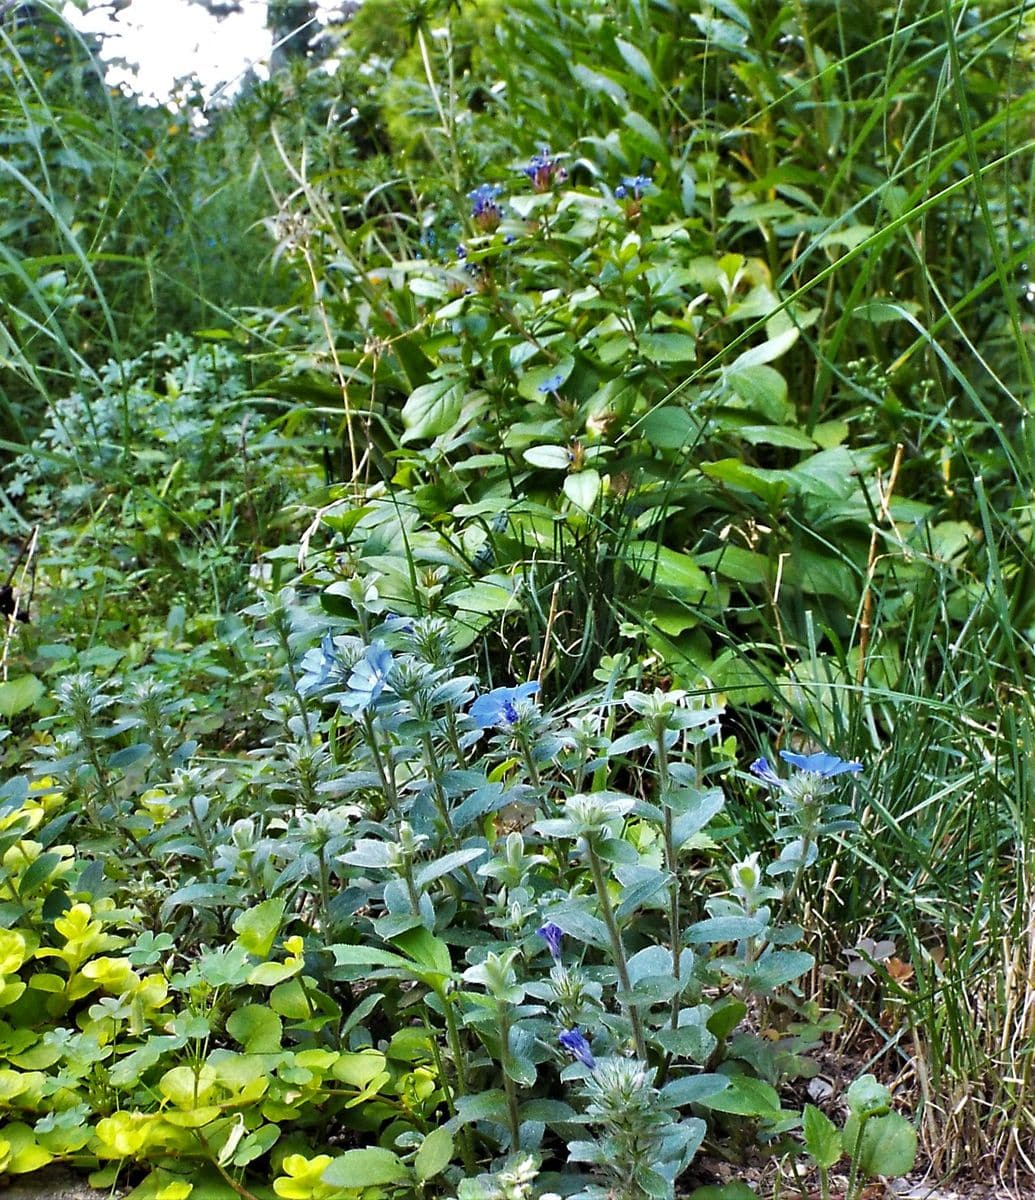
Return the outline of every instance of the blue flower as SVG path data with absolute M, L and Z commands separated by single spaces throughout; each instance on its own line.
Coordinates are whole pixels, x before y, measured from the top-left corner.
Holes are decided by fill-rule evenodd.
M 621 184 L 616 187 L 614 191 L 615 198 L 624 199 L 631 193 L 633 199 L 639 200 L 646 189 L 652 186 L 652 181 L 649 176 L 638 175 L 631 177 L 623 177 Z
M 824 753 L 803 755 L 783 750 L 780 753 L 781 758 L 803 774 L 815 775 L 824 780 L 832 779 L 845 773 L 857 773 L 863 770 L 862 764 L 857 762 L 848 762 L 835 755 Z M 778 776 L 763 756 L 750 765 L 750 772 L 771 786 L 786 790 L 787 782 Z
M 514 688 L 501 687 L 492 690 L 486 694 L 477 698 L 468 713 L 480 729 L 511 726 L 517 721 L 519 714 L 516 706 L 519 701 L 528 698 L 538 693 L 540 684 L 536 681 L 531 681 Z
M 543 192 L 548 191 L 554 181 L 561 182 L 568 176 L 564 167 L 551 154 L 549 147 L 544 146 L 540 153 L 532 156 L 528 165 L 521 169 L 523 174 L 529 178 L 537 192 Z
M 472 203 L 471 217 L 480 228 L 490 232 L 497 227 L 502 217 L 502 211 L 496 200 L 502 191 L 500 185 L 482 184 L 467 194 Z
M 838 756 L 826 753 L 817 753 L 809 755 L 801 755 L 782 749 L 779 756 L 786 762 L 799 770 L 819 775 L 826 780 L 848 772 L 857 773 L 863 770 L 862 763 L 845 761 Z
M 297 690 L 303 697 L 325 686 L 331 679 L 338 665 L 337 652 L 332 635 L 328 632 L 323 638 L 319 647 L 309 650 L 303 657 L 301 663 L 302 672 L 297 682 Z
M 539 385 L 537 389 L 540 394 L 544 395 L 557 392 L 563 383 L 564 379 L 563 372 L 557 372 Z
M 578 1028 L 559 1033 L 558 1042 L 580 1062 L 590 1069 L 595 1069 L 596 1063 L 587 1040 Z
M 384 690 L 394 662 L 391 651 L 380 641 L 374 641 L 354 666 L 348 680 L 347 691 L 341 698 L 342 707 L 351 710 L 365 711 L 375 705 Z
M 552 922 L 548 922 L 537 930 L 537 934 L 543 938 L 547 943 L 551 956 L 555 962 L 559 964 L 561 959 L 561 947 L 564 934 L 562 929 Z

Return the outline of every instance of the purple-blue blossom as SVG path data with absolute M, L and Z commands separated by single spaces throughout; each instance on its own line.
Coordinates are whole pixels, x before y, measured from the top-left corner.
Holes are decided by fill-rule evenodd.
M 538 385 L 537 389 L 540 394 L 545 395 L 552 393 L 556 393 L 563 383 L 564 379 L 563 372 L 557 372 L 542 383 Z
M 533 697 L 539 690 L 539 682 L 530 681 L 513 688 L 499 687 L 477 698 L 468 713 L 480 729 L 512 726 L 517 720 L 519 715 L 517 705 L 519 701 Z
M 560 963 L 562 942 L 564 934 L 562 929 L 553 922 L 548 922 L 537 930 L 537 934 L 546 941 L 551 955 L 555 963 Z
M 578 1028 L 562 1031 L 558 1037 L 559 1043 L 580 1062 L 591 1070 L 595 1069 L 596 1063 L 589 1044 L 586 1038 Z
M 823 778 L 832 778 L 848 772 L 857 773 L 863 770 L 862 764 L 854 761 L 846 761 L 835 755 L 821 752 L 809 755 L 798 754 L 787 750 L 780 750 L 780 757 L 791 766 L 803 771 L 819 775 Z
M 835 755 L 821 752 L 809 755 L 799 754 L 782 749 L 779 756 L 786 762 L 800 772 L 818 776 L 822 779 L 831 779 L 846 773 L 857 773 L 863 770 L 862 763 L 846 761 Z M 765 757 L 760 757 L 751 764 L 749 770 L 757 777 L 770 786 L 785 789 L 787 782 L 774 771 Z
M 467 194 L 472 203 L 471 217 L 478 227 L 486 231 L 491 231 L 497 227 L 502 217 L 502 211 L 496 200 L 502 191 L 500 185 L 482 184 Z
M 528 177 L 537 192 L 547 192 L 554 182 L 562 182 L 567 176 L 566 170 L 551 153 L 549 147 L 543 146 L 541 152 L 532 156 L 528 165 L 522 168 L 522 173 Z
M 624 199 L 631 194 L 633 199 L 638 200 L 642 197 L 643 192 L 653 184 L 651 178 L 643 175 L 630 176 L 622 177 L 622 182 L 614 190 L 615 198 Z
M 328 632 L 321 641 L 320 646 L 307 651 L 301 662 L 302 672 L 298 679 L 297 689 L 301 695 L 305 696 L 323 687 L 330 682 L 339 666 L 337 651 L 332 635 Z
M 342 696 L 340 702 L 342 707 L 350 710 L 365 711 L 375 705 L 384 690 L 394 662 L 392 653 L 379 639 L 368 646 L 363 656 L 356 662 L 348 679 L 347 690 Z

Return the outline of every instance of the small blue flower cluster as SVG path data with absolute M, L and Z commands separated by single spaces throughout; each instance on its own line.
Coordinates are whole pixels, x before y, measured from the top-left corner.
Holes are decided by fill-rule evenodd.
M 543 146 L 540 153 L 532 156 L 528 164 L 521 169 L 523 174 L 530 179 L 535 191 L 541 193 L 548 191 L 556 183 L 563 182 L 567 177 L 567 172 L 556 157 L 552 156 L 549 147 Z
M 501 194 L 502 188 L 498 185 L 482 184 L 467 194 L 472 203 L 471 217 L 478 228 L 486 232 L 491 232 L 497 228 L 502 218 L 502 211 L 496 199 Z
M 394 665 L 393 653 L 382 641 L 376 640 L 368 646 L 360 648 L 356 639 L 342 639 L 347 643 L 352 642 L 359 657 L 352 657 L 342 649 L 331 634 L 326 634 L 319 647 L 306 653 L 302 660 L 302 673 L 297 682 L 298 691 L 304 696 L 331 688 L 330 697 L 337 700 L 345 710 L 361 713 L 376 707 L 388 684 L 389 675 Z
M 631 196 L 633 200 L 640 200 L 643 194 L 652 184 L 651 178 L 643 175 L 637 175 L 632 177 L 623 177 L 621 183 L 614 190 L 615 197 L 621 200 Z

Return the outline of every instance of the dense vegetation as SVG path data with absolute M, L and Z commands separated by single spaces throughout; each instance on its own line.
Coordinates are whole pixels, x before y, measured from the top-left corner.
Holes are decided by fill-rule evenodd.
M 62 1162 L 146 1200 L 272 1195 L 292 1200 L 579 1197 L 754 1196 L 743 1180 L 856 1200 L 869 1181 L 923 1165 L 1024 1175 L 1035 1156 L 1033 906 L 1035 530 L 1032 19 L 1020 2 L 650 0 L 371 0 L 224 108 L 145 109 L 107 91 L 91 48 L 42 7 L 0 22 L 0 287 L 0 406 L 5 554 L 0 830 L 0 1174 L 25 1175 Z

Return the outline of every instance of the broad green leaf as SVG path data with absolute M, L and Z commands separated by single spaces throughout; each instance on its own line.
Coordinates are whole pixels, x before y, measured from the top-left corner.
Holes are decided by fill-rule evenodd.
M 594 469 L 586 469 L 566 476 L 563 486 L 564 493 L 575 507 L 587 512 L 591 511 L 595 505 L 601 491 L 601 479 L 599 473 Z
M 281 1049 L 282 1025 L 280 1017 L 268 1006 L 256 1004 L 249 1004 L 235 1010 L 227 1020 L 226 1027 L 228 1033 L 243 1046 L 247 1053 L 273 1053 Z
M 9 718 L 33 706 L 43 695 L 45 691 L 44 684 L 33 675 L 27 674 L 0 684 L 0 716 Z
M 776 1119 L 781 1115 L 779 1096 L 773 1086 L 750 1076 L 731 1076 L 729 1087 L 716 1095 L 701 1100 L 706 1107 L 719 1111 L 742 1116 Z
M 737 941 L 760 934 L 765 928 L 765 923 L 755 917 L 743 916 L 725 916 L 704 919 L 691 925 L 686 934 L 687 940 L 693 944 L 716 944 Z
M 634 111 L 628 111 L 623 116 L 622 120 L 632 137 L 623 139 L 623 141 L 632 141 L 636 149 L 646 156 L 654 159 L 659 163 L 667 163 L 669 156 L 669 149 L 657 129 L 640 114 Z
M 756 552 L 732 545 L 726 545 L 718 549 L 708 551 L 697 556 L 697 561 L 703 568 L 713 570 L 720 576 L 742 583 L 753 585 L 765 584 L 770 578 L 771 567 L 767 557 Z
M 401 416 L 405 431 L 402 442 L 433 438 L 452 429 L 456 423 L 462 409 L 465 390 L 465 383 L 448 378 L 423 385 L 412 392 L 402 409 Z
M 701 597 L 709 591 L 711 585 L 706 575 L 690 556 L 647 541 L 632 541 L 625 546 L 624 557 L 626 563 L 644 580 L 669 592 L 695 595 Z
M 820 1110 L 811 1104 L 806 1104 L 803 1115 L 803 1132 L 806 1149 L 816 1165 L 824 1169 L 831 1168 L 840 1158 L 842 1153 L 841 1134 L 831 1120 Z
M 862 1173 L 868 1177 L 894 1177 L 907 1174 L 914 1166 L 917 1149 L 917 1135 L 909 1121 L 899 1113 L 892 1112 L 882 1116 L 868 1118 L 863 1126 L 861 1140 L 859 1136 L 859 1117 L 852 1116 L 846 1121 L 843 1136 L 844 1149 L 857 1163 Z
M 379 1147 L 370 1147 L 362 1149 L 350 1150 L 333 1160 L 322 1173 L 321 1182 L 331 1186 L 352 1190 L 408 1182 L 411 1178 L 411 1173 L 404 1163 L 390 1150 Z
M 799 338 L 799 330 L 794 326 L 761 344 L 750 348 L 739 355 L 729 367 L 729 373 L 732 374 L 770 362 L 786 354 Z
M 424 1139 L 417 1151 L 413 1164 L 414 1171 L 419 1182 L 424 1182 L 439 1174 L 449 1165 L 454 1153 L 454 1145 L 452 1133 L 444 1126 L 431 1131 Z
M 556 363 L 539 366 L 526 371 L 518 381 L 518 391 L 521 396 L 531 401 L 548 402 L 554 393 L 560 392 L 569 378 L 574 367 L 574 360 L 570 355 L 562 358 Z
M 532 446 L 523 451 L 523 457 L 530 465 L 544 469 L 559 470 L 567 471 L 571 465 L 572 459 L 571 453 L 564 446 Z
M 710 463 L 700 463 L 700 470 L 707 477 L 728 486 L 745 490 L 759 497 L 770 508 L 775 508 L 791 487 L 791 477 L 789 472 L 763 469 L 750 466 L 739 459 L 729 458 Z
M 662 364 L 693 362 L 696 358 L 697 349 L 695 339 L 685 334 L 672 332 L 664 333 L 646 333 L 640 336 L 639 343 L 642 354 L 651 361 Z
M 685 408 L 671 406 L 664 406 L 653 409 L 642 422 L 643 434 L 650 443 L 660 449 L 682 449 L 690 443 L 698 432 L 699 425 Z
M 704 1073 L 684 1077 L 667 1083 L 661 1090 L 661 1094 L 666 1103 L 676 1106 L 682 1106 L 693 1103 L 701 1103 L 726 1091 L 730 1085 L 730 1077 L 715 1073 Z
M 619 84 L 608 77 L 581 64 L 572 64 L 569 68 L 574 79 L 588 91 L 593 94 L 604 94 L 621 106 L 626 105 L 627 99 L 625 91 Z
M 615 45 L 626 64 L 641 80 L 649 85 L 654 86 L 655 82 L 654 73 L 649 61 L 640 49 L 632 44 L 616 37 Z

